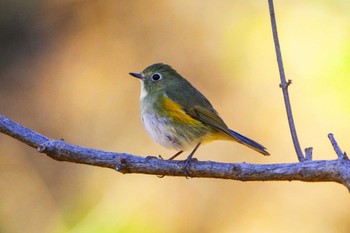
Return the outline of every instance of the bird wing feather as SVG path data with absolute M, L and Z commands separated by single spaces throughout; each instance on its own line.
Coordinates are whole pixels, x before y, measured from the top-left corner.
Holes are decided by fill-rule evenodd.
M 193 118 L 199 121 L 208 126 L 224 133 L 232 137 L 238 141 L 241 141 L 233 135 L 231 131 L 224 122 L 218 114 L 216 110 L 212 107 L 211 103 L 207 100 L 205 96 L 201 94 L 198 90 L 191 86 L 181 90 L 182 94 L 180 95 L 174 93 L 179 90 L 173 89 L 166 91 L 166 96 L 183 107 L 184 112 Z M 184 98 L 187 96 L 196 96 L 196 98 Z M 189 93 L 182 93 L 186 91 Z

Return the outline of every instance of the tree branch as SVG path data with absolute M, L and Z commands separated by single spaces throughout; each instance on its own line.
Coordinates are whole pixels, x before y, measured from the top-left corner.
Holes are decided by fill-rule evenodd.
M 275 47 L 276 54 L 279 70 L 281 83 L 280 86 L 282 89 L 288 121 L 293 142 L 296 153 L 299 161 L 302 162 L 308 159 L 312 158 L 312 153 L 312 149 L 307 149 L 307 152 L 311 154 L 306 154 L 308 155 L 304 157 L 298 139 L 294 121 L 291 107 L 289 95 L 288 90 L 288 86 L 292 83 L 291 80 L 286 81 L 281 52 L 279 42 L 277 29 L 274 9 L 273 0 L 268 0 L 270 14 L 271 24 L 273 35 Z
M 308 161 L 301 163 L 267 164 L 229 163 L 221 163 L 209 161 L 202 161 L 192 162 L 188 171 L 185 170 L 183 161 L 172 161 L 153 158 L 146 158 L 129 154 L 108 152 L 72 145 L 67 143 L 62 140 L 54 140 L 44 136 L 18 124 L 1 115 L 0 116 L 0 132 L 16 139 L 32 147 L 54 159 L 60 161 L 72 162 L 114 169 L 122 173 L 138 173 L 163 176 L 187 176 L 199 178 L 215 178 L 236 180 L 243 181 L 290 181 L 295 180 L 309 182 L 335 182 L 343 184 L 350 190 L 350 160 L 343 158 L 326 161 Z

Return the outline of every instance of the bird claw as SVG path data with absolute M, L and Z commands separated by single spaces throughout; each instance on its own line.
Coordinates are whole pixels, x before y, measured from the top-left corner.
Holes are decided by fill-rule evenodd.
M 145 159 L 147 162 L 152 159 L 158 159 L 158 157 L 154 156 L 147 156 Z
M 198 159 L 194 158 L 187 158 L 186 160 L 180 161 L 178 163 L 179 166 L 181 166 L 181 163 L 184 163 L 184 167 L 183 167 L 185 174 L 185 178 L 187 179 L 191 178 L 191 176 L 189 170 L 190 167 L 192 162 L 198 162 Z
M 156 156 L 148 156 L 145 158 L 147 162 L 152 159 L 157 159 L 164 160 L 162 156 L 160 155 Z

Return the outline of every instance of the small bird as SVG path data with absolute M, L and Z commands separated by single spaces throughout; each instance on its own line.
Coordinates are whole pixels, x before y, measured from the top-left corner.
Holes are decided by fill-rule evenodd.
M 269 155 L 265 147 L 258 143 L 230 129 L 221 118 L 206 97 L 201 93 L 176 71 L 171 66 L 162 63 L 158 63 L 149 66 L 140 73 L 128 73 L 141 80 L 141 93 L 140 97 L 141 111 L 141 116 L 144 127 L 153 140 L 164 147 L 178 150 L 179 151 L 168 160 L 171 160 L 180 155 L 185 149 L 194 148 L 185 161 L 187 166 L 190 162 L 194 153 L 201 144 L 215 140 L 231 140 L 245 145 L 264 155 Z

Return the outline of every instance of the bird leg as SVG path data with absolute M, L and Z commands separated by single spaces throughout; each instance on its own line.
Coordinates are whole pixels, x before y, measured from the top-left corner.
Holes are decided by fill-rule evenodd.
M 178 152 L 174 155 L 167 160 L 172 160 L 182 153 L 183 151 L 182 150 Z
M 192 152 L 191 152 L 187 158 L 184 162 L 185 162 L 185 167 L 184 167 L 186 174 L 188 174 L 188 168 L 190 165 L 190 163 L 194 154 L 198 148 L 201 144 L 201 142 L 199 142 L 195 147 Z M 187 175 L 186 176 L 187 179 Z

